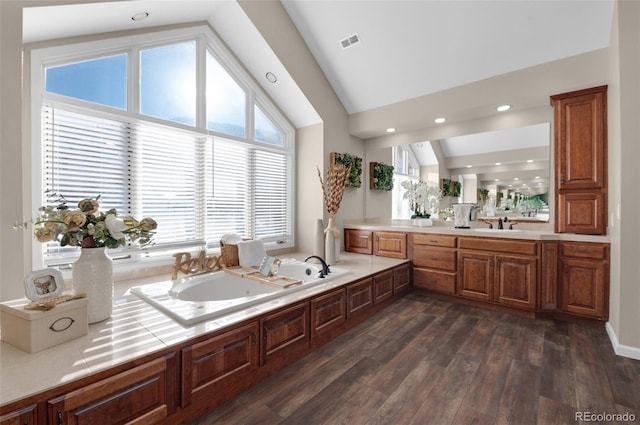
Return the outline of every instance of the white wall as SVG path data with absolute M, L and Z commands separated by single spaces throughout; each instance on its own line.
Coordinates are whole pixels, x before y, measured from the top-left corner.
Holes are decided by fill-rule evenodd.
M 607 327 L 618 353 L 640 359 L 640 263 L 637 258 L 640 251 L 640 221 L 637 216 L 640 209 L 640 191 L 637 183 L 640 179 L 640 169 L 637 162 L 640 157 L 640 145 L 637 140 L 640 135 L 640 78 L 640 44 L 640 2 L 630 1 L 617 1 L 614 12 L 610 48 L 610 75 L 608 95 L 609 197 L 609 231 L 611 238 L 611 269 L 610 320 Z
M 365 217 L 370 218 L 391 219 L 392 215 L 392 191 L 383 191 L 370 189 L 370 163 L 373 162 L 383 163 L 388 165 L 392 165 L 393 155 L 392 148 L 384 148 L 380 149 L 367 149 L 363 167 L 364 171 L 363 185 L 365 192 L 366 205 L 365 212 Z

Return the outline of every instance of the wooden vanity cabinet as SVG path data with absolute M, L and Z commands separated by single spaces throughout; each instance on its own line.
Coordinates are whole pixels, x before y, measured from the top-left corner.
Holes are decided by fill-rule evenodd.
M 37 404 L 32 404 L 23 408 L 0 416 L 0 425 L 34 425 L 38 424 L 37 409 Z
M 456 294 L 457 256 L 456 248 L 457 240 L 456 236 L 413 233 L 409 238 L 409 255 L 413 265 L 413 286 L 417 288 L 448 294 Z
M 373 232 L 371 231 L 354 229 L 345 229 L 344 233 L 345 235 L 345 251 L 371 255 L 373 252 Z
M 403 259 L 407 258 L 407 233 L 391 232 L 373 232 L 373 255 L 386 257 Z
M 571 242 L 559 242 L 560 255 L 559 260 L 560 295 L 559 293 L 560 310 L 567 313 L 608 321 L 609 287 L 609 244 Z
M 326 333 L 343 324 L 347 320 L 346 307 L 346 293 L 344 288 L 339 289 L 314 298 L 310 301 L 311 313 L 311 337 L 314 339 Z
M 458 295 L 472 299 L 497 303 L 522 309 L 533 310 L 537 309 L 538 267 L 538 244 L 534 241 L 480 238 L 460 238 L 458 254 Z
M 260 320 L 261 341 L 260 350 L 260 365 L 263 366 L 272 361 L 274 362 L 274 368 L 278 368 L 299 358 L 302 354 L 308 350 L 310 339 L 310 322 L 309 317 L 310 311 L 309 302 L 303 302 L 289 307 L 283 310 L 267 315 Z
M 176 392 L 177 361 L 175 353 L 171 353 L 128 370 L 52 399 L 47 402 L 48 423 L 57 425 L 80 424 L 141 424 L 164 423 L 176 409 L 177 391 Z
M 386 300 L 390 299 L 393 295 L 393 288 L 394 270 L 389 270 L 376 274 L 373 278 L 373 282 L 374 304 L 379 304 Z
M 606 234 L 607 220 L 607 85 L 588 89 L 551 96 L 551 101 L 554 108 L 554 139 L 556 212 L 555 229 L 556 233 Z
M 182 392 L 181 406 L 185 407 L 198 399 L 214 400 L 224 393 L 239 392 L 243 387 L 242 378 L 247 377 L 259 367 L 259 357 L 258 336 L 259 330 L 257 322 L 248 324 L 189 346 L 182 349 Z
M 407 293 L 410 289 L 411 285 L 411 275 L 410 264 L 409 263 L 399 266 L 394 269 L 393 288 L 393 295 L 403 295 Z
M 373 307 L 373 277 L 369 277 L 350 284 L 346 288 L 347 300 L 347 318 L 351 318 L 367 311 Z

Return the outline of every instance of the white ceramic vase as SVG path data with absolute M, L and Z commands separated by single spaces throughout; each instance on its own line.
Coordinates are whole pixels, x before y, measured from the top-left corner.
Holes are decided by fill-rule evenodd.
M 88 323 L 96 323 L 107 319 L 112 315 L 113 295 L 113 266 L 111 258 L 106 253 L 106 248 L 103 247 L 99 248 L 82 248 L 80 258 L 73 264 L 72 273 L 73 286 L 76 293 L 86 293 L 88 301 Z
M 325 241 L 324 230 L 324 224 L 322 219 L 318 219 L 316 223 L 315 233 L 314 238 L 314 246 L 313 255 L 323 257 L 325 253 L 324 250 Z
M 330 265 L 335 264 L 339 260 L 340 244 L 340 232 L 335 225 L 335 217 L 329 217 L 327 227 L 324 231 L 325 235 L 325 261 Z

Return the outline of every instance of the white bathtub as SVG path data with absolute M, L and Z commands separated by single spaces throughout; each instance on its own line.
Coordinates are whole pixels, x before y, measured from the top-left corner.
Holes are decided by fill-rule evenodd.
M 187 326 L 237 311 L 313 286 L 324 283 L 349 273 L 346 269 L 331 267 L 331 272 L 327 277 L 319 278 L 320 266 L 296 260 L 283 260 L 278 275 L 285 277 L 301 280 L 301 284 L 291 286 L 284 289 L 258 282 L 252 279 L 237 277 L 222 271 L 187 277 L 172 281 L 160 282 L 131 288 L 131 292 L 137 295 L 177 321 Z

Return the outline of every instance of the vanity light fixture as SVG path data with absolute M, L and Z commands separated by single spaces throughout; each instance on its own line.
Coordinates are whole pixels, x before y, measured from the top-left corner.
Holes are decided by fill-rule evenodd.
M 149 13 L 147 12 L 141 12 L 133 15 L 132 14 L 131 20 L 137 22 L 145 20 L 147 17 L 148 19 Z
M 511 107 L 511 105 L 505 104 L 506 105 L 501 105 L 496 108 L 497 111 L 499 112 L 503 112 L 509 110 Z
M 435 123 L 440 124 L 445 122 L 447 118 L 441 117 L 434 119 Z
M 277 77 L 274 73 L 270 72 L 267 72 L 265 75 L 266 79 L 271 83 L 276 83 L 277 81 Z
M 396 128 L 390 127 L 386 129 L 387 134 L 388 133 L 392 133 L 396 132 Z

